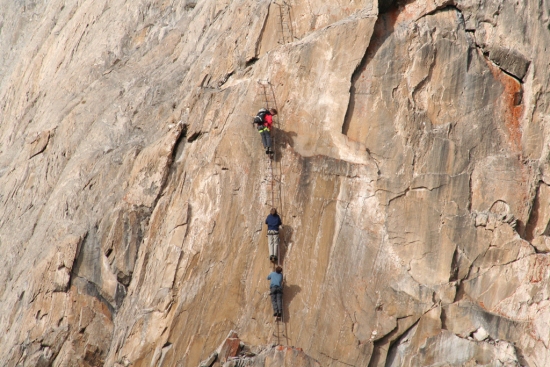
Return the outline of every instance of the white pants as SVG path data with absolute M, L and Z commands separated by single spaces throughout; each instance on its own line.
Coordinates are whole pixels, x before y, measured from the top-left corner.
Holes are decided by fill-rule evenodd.
M 268 242 L 269 252 L 270 256 L 278 256 L 279 236 L 279 232 L 277 231 L 272 230 L 268 230 Z

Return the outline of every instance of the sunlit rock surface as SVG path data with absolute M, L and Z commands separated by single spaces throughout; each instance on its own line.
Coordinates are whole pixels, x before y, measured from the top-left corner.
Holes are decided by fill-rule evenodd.
M 550 366 L 550 275 L 548 253 L 550 249 L 550 95 L 549 91 L 550 5 L 547 1 L 387 1 L 359 0 L 342 3 L 324 0 L 232 1 L 0 0 L 0 349 L 0 366 L 196 366 L 208 359 L 232 329 L 249 345 L 268 346 L 257 366 L 475 366 Z M 280 324 L 273 320 L 266 277 L 271 270 L 264 221 L 271 207 L 277 207 L 284 223 L 280 259 L 285 274 L 284 315 Z M 274 130 L 275 156 L 270 162 L 250 121 L 259 108 L 277 107 Z

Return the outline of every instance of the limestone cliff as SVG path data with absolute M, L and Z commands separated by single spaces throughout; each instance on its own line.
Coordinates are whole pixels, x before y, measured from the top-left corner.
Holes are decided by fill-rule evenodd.
M 242 340 L 265 350 L 253 365 L 270 366 L 280 363 L 309 366 L 550 366 L 550 133 L 550 1 L 544 0 L 509 1 L 499 0 L 336 0 L 146 0 L 0 0 L 0 366 L 197 366 L 211 356 L 230 330 L 236 330 Z M 264 221 L 271 206 L 277 207 L 284 222 L 280 260 L 285 274 L 283 322 L 273 322 L 266 277 L 270 270 Z M 274 161 L 270 161 L 251 122 L 259 107 L 276 107 Z M 276 350 L 273 343 L 302 348 Z

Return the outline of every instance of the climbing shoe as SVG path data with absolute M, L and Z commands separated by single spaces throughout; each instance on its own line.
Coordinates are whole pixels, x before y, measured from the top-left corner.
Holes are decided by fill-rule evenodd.
M 277 315 L 277 317 L 282 317 L 282 312 L 278 312 Z
M 274 317 L 278 317 L 278 312 L 275 312 L 273 315 Z

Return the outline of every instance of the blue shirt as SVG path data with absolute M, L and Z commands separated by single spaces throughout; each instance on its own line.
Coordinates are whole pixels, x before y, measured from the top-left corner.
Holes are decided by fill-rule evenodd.
M 270 287 L 277 286 L 281 287 L 280 286 L 282 285 L 283 277 L 282 273 L 273 272 L 268 275 L 267 280 L 270 280 Z
M 267 217 L 265 222 L 268 226 L 268 230 L 273 230 L 277 231 L 279 230 L 279 226 L 282 225 L 282 222 L 278 214 L 273 215 L 269 214 Z

